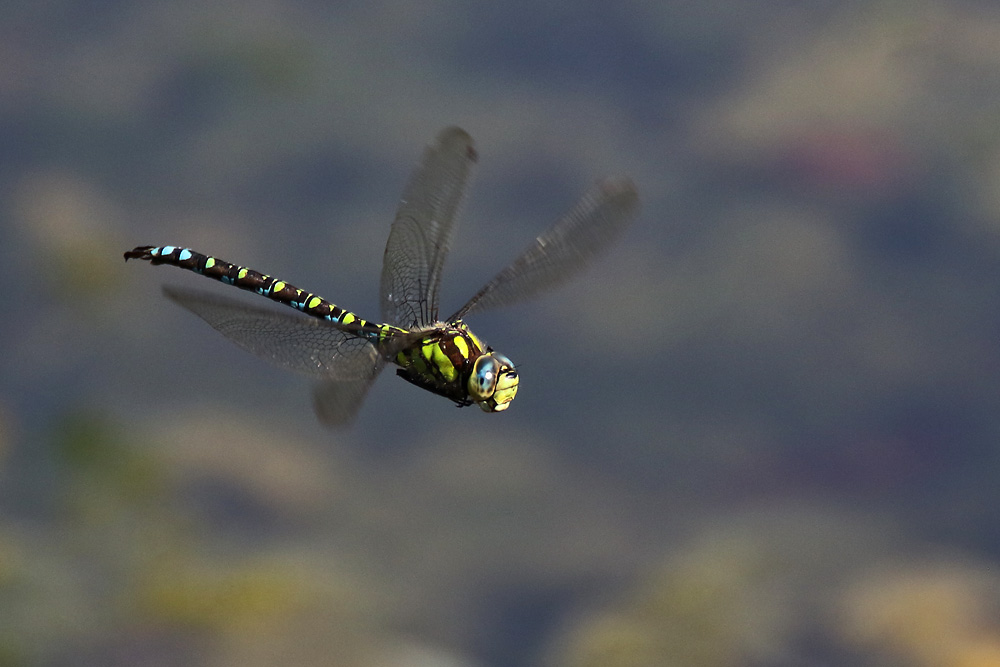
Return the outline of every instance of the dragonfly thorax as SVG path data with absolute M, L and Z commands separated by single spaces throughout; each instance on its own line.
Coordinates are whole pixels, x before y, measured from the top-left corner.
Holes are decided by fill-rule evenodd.
M 498 412 L 506 409 L 517 391 L 518 375 L 512 362 L 505 356 L 495 352 L 487 346 L 460 320 L 449 324 L 441 323 L 424 331 L 417 340 L 398 351 L 393 361 L 401 367 L 396 373 L 410 382 L 430 391 L 449 398 L 461 406 L 477 403 L 485 412 Z
M 505 410 L 516 394 L 519 380 L 517 372 L 512 363 L 506 356 L 495 352 L 490 352 L 479 357 L 475 360 L 468 382 L 467 390 L 471 398 L 486 412 L 497 412 Z

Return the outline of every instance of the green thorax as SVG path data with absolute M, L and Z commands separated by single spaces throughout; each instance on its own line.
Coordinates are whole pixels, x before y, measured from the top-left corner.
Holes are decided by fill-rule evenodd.
M 472 403 L 467 387 L 475 360 L 484 354 L 486 349 L 482 342 L 470 331 L 464 322 L 458 322 L 429 329 L 419 341 L 398 352 L 393 361 L 402 368 L 397 374 L 415 384 L 465 405 Z
M 401 367 L 396 373 L 413 384 L 453 400 L 460 406 L 476 404 L 486 412 L 505 411 L 516 394 L 519 380 L 516 369 L 509 359 L 486 346 L 467 327 L 460 319 L 451 323 L 426 330 L 418 341 L 397 353 L 393 361 Z

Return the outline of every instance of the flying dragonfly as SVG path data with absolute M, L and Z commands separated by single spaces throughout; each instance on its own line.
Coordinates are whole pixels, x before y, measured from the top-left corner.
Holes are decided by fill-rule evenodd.
M 385 249 L 380 287 L 381 323 L 372 322 L 283 280 L 180 246 L 141 246 L 124 253 L 123 257 L 176 266 L 271 299 L 301 312 L 279 312 L 210 293 L 165 286 L 164 293 L 241 347 L 277 366 L 317 378 L 313 399 L 318 417 L 327 426 L 345 425 L 356 415 L 370 386 L 387 364 L 397 365 L 396 374 L 414 385 L 452 400 L 459 406 L 478 405 L 486 412 L 506 411 L 518 390 L 519 374 L 515 364 L 472 332 L 463 319 L 471 313 L 524 300 L 569 279 L 616 242 L 639 212 L 638 192 L 628 178 L 609 178 L 597 182 L 576 204 L 451 316 L 439 319 L 439 293 L 443 267 L 454 234 L 456 214 L 477 155 L 470 135 L 458 127 L 447 127 L 428 148 L 407 183 Z

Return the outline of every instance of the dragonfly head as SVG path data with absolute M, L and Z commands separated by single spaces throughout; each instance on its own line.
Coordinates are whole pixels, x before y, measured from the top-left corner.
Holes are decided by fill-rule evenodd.
M 478 357 L 474 363 L 472 372 L 468 381 L 468 392 L 472 399 L 486 412 L 497 412 L 505 410 L 516 394 L 518 386 L 518 374 L 512 362 L 505 355 L 490 351 Z

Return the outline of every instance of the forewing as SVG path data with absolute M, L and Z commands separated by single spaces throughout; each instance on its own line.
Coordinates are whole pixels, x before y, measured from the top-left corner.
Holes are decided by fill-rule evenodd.
M 599 182 L 586 193 L 577 204 L 495 277 L 447 321 L 455 321 L 473 311 L 507 305 L 526 299 L 568 280 L 615 243 L 635 218 L 639 210 L 638 193 L 630 179 L 607 179 Z
M 412 174 L 406 186 L 386 245 L 380 286 L 381 314 L 384 322 L 409 329 L 428 325 L 438 320 L 439 294 L 441 273 L 452 239 L 456 213 L 461 203 L 469 175 L 476 156 L 471 137 L 461 128 L 448 127 L 439 134 L 434 144 L 426 149 L 419 165 Z
M 284 369 L 328 380 L 372 381 L 380 368 L 379 357 L 375 347 L 366 340 L 338 328 L 334 324 L 308 317 L 249 305 L 241 301 L 203 292 L 165 286 L 164 291 L 169 298 L 201 318 L 228 339 L 249 352 Z

